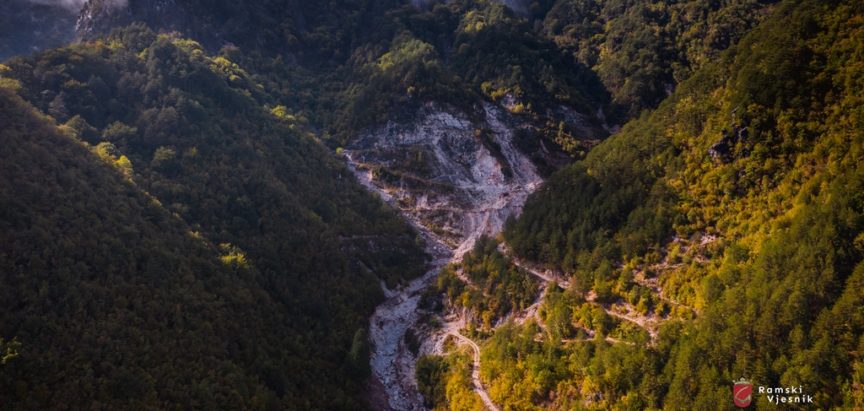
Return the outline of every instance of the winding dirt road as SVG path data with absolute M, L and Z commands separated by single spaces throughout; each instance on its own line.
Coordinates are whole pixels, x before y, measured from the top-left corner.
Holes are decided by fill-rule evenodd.
M 647 332 L 653 341 L 658 337 L 659 321 L 656 317 L 649 317 L 639 314 L 631 305 L 626 303 L 620 306 L 627 312 L 623 313 L 611 309 L 600 303 L 595 301 L 594 297 L 590 292 L 586 299 L 587 301 L 600 307 L 609 315 L 618 319 L 630 322 L 638 326 Z M 507 245 L 503 243 L 499 245 L 499 251 L 504 255 L 509 257 L 514 265 L 526 271 L 549 284 L 554 282 L 564 289 L 569 289 L 571 285 L 569 281 L 563 278 L 550 270 L 541 270 L 530 266 L 512 255 Z M 605 341 L 615 343 L 620 343 L 624 341 L 609 337 L 608 336 Z
M 463 343 L 471 347 L 473 354 L 472 377 L 472 383 L 474 391 L 478 394 L 486 407 L 491 411 L 501 411 L 491 399 L 482 383 L 480 376 L 481 359 L 480 358 L 480 347 L 471 339 L 463 335 L 458 330 L 449 332 L 448 335 L 451 335 Z

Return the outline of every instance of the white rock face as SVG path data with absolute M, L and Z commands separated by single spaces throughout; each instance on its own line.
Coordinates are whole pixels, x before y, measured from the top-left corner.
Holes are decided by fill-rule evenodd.
M 135 0 L 131 2 L 127 0 L 85 0 L 80 10 L 76 25 L 76 31 L 79 38 L 87 38 L 106 33 L 112 28 L 136 21 L 144 22 L 153 27 L 164 29 L 170 28 L 182 31 L 177 24 L 185 19 L 186 13 L 182 4 L 178 4 L 176 0 Z
M 470 121 L 467 116 L 430 104 L 419 110 L 413 121 L 407 124 L 390 123 L 358 137 L 344 153 L 359 180 L 368 188 L 399 209 L 425 236 L 435 260 L 429 272 L 400 290 L 386 290 L 389 299 L 378 308 L 370 321 L 370 334 L 373 344 L 371 365 L 375 376 L 385 387 L 390 407 L 395 410 L 423 410 L 422 397 L 418 392 L 414 373 L 415 357 L 406 346 L 404 337 L 407 330 L 415 326 L 418 320 L 417 306 L 421 292 L 437 275 L 441 267 L 449 261 L 457 260 L 472 247 L 480 235 L 497 235 L 508 217 L 519 212 L 527 196 L 537 188 L 542 181 L 531 161 L 513 146 L 514 129 L 525 126 L 495 106 L 483 105 L 482 120 Z M 425 341 L 420 350 L 434 350 L 437 342 Z
M 499 232 L 506 218 L 520 209 L 527 194 L 533 191 L 542 180 L 538 175 L 534 165 L 513 145 L 513 129 L 521 126 L 509 115 L 493 105 L 484 105 L 485 118 L 478 124 L 472 123 L 464 115 L 447 112 L 433 105 L 422 108 L 417 114 L 416 120 L 408 124 L 391 123 L 357 138 L 345 152 L 361 176 L 361 181 L 368 187 L 380 193 L 385 200 L 390 201 L 414 222 L 432 232 L 460 255 L 473 246 L 473 240 L 484 234 L 490 235 Z M 490 137 L 484 145 L 478 134 L 483 132 Z

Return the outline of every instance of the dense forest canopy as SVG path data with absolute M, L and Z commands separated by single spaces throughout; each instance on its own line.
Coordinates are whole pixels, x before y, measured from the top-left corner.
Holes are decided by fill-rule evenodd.
M 422 272 L 425 259 L 414 231 L 352 180 L 348 171 L 238 66 L 225 58 L 208 56 L 196 42 L 134 26 L 102 41 L 47 52 L 3 66 L 2 248 L 3 293 L 2 336 L 21 342 L 19 356 L 3 368 L 1 403 L 44 409 L 52 405 L 101 403 L 106 408 L 178 406 L 192 408 L 356 409 L 360 388 L 368 357 L 351 358 L 353 338 L 381 296 L 379 281 L 395 284 Z
M 861 316 L 862 298 L 864 204 L 860 195 L 862 181 L 862 46 L 862 3 L 853 1 L 785 2 L 737 45 L 688 79 L 655 111 L 627 124 L 620 133 L 596 147 L 585 159 L 557 173 L 526 205 L 524 214 L 510 224 L 505 236 L 517 254 L 569 274 L 577 289 L 635 303 L 633 291 L 644 292 L 651 279 L 663 292 L 648 299 L 642 312 L 665 319 L 655 344 L 611 347 L 551 346 L 555 353 L 539 365 L 504 352 L 508 339 L 492 339 L 485 352 L 502 365 L 486 367 L 490 380 L 495 370 L 520 379 L 538 367 L 548 367 L 553 376 L 524 398 L 539 408 L 544 397 L 555 397 L 554 404 L 567 407 L 567 391 L 582 387 L 580 397 L 594 407 L 709 409 L 728 402 L 727 383 L 744 375 L 764 386 L 803 385 L 821 408 L 854 408 L 862 406 L 861 375 L 864 322 Z M 528 342 L 527 352 L 541 349 L 539 344 Z M 753 399 L 760 407 L 767 404 L 765 396 Z M 502 394 L 501 403 L 520 401 Z M 556 363 L 567 357 L 570 367 Z
M 539 0 L 520 2 L 501 2 L 489 0 L 427 1 L 422 2 L 339 0 L 312 2 L 203 2 L 188 0 L 163 8 L 157 0 L 133 1 L 127 10 L 117 10 L 108 0 L 91 0 L 83 9 L 78 33 L 85 38 L 97 38 L 119 25 L 141 20 L 157 30 L 174 31 L 195 39 L 214 52 L 227 46 L 241 50 L 244 65 L 275 83 L 267 86 L 294 91 L 282 94 L 284 104 L 304 113 L 343 143 L 353 129 L 367 127 L 400 115 L 404 106 L 432 100 L 470 107 L 477 99 L 506 100 L 511 109 L 550 124 L 539 134 L 566 147 L 568 140 L 593 137 L 577 129 L 558 134 L 559 121 L 547 112 L 558 105 L 570 106 L 596 124 L 621 124 L 644 109 L 655 107 L 688 73 L 712 60 L 768 14 L 771 0 L 738 0 L 727 2 L 696 0 L 680 2 Z
M 492 400 L 504 409 L 713 409 L 730 406 L 729 383 L 743 375 L 764 386 L 803 385 L 821 408 L 864 408 L 864 236 L 864 153 L 864 6 L 858 0 L 743 0 L 319 1 L 87 0 L 76 12 L 23 0 L 11 0 L 0 7 L 0 241 L 0 409 L 363 409 L 368 398 L 369 354 L 368 319 L 387 286 L 401 284 L 422 274 L 428 263 L 418 231 L 358 184 L 338 154 L 359 134 L 389 122 L 410 122 L 419 107 L 429 104 L 480 119 L 484 104 L 495 104 L 521 122 L 515 142 L 549 178 L 498 238 L 481 238 L 464 258 L 444 268 L 426 297 L 466 316 L 466 334 L 481 347 L 481 377 Z M 416 366 L 420 390 L 429 409 L 485 409 L 472 387 L 473 351 L 448 341 L 447 356 L 422 357 Z M 757 409 L 767 406 L 765 397 L 753 397 Z M 557 281 L 536 277 L 540 269 Z

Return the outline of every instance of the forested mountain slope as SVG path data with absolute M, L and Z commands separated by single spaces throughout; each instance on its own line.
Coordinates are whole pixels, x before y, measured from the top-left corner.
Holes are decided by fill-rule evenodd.
M 268 80 L 260 80 L 271 92 L 292 90 L 281 95 L 281 102 L 337 137 L 333 144 L 343 144 L 352 132 L 393 119 L 430 100 L 454 103 L 468 109 L 480 99 L 494 100 L 541 125 L 536 136 L 526 140 L 526 149 L 536 149 L 537 140 L 579 157 L 595 140 L 608 134 L 601 126 L 621 123 L 663 99 L 691 70 L 709 61 L 769 13 L 771 1 L 739 0 L 724 3 L 696 0 L 670 4 L 641 1 L 578 2 L 571 0 L 542 0 L 510 2 L 464 0 L 443 2 L 333 0 L 309 3 L 260 0 L 250 2 L 179 0 L 88 0 L 82 6 L 75 26 L 79 38 L 93 40 L 131 22 L 142 22 L 158 32 L 174 31 L 199 42 L 214 55 L 219 50 Z M 3 43 L 27 44 L 17 22 Z M 6 7 L 19 14 L 35 6 L 16 0 Z M 47 19 L 48 23 L 71 30 L 65 19 Z M 51 13 L 58 15 L 69 11 L 55 7 Z M 561 113 L 560 105 L 574 111 Z
M 641 110 L 653 108 L 669 95 L 676 85 L 690 76 L 693 71 L 716 60 L 720 52 L 733 45 L 754 26 L 768 15 L 775 0 L 692 1 L 677 1 L 673 2 L 616 0 L 604 1 L 560 0 L 552 2 L 548 12 L 538 3 L 534 10 L 543 11 L 541 32 L 556 43 L 559 48 L 573 54 L 578 61 L 595 71 L 610 94 L 617 119 L 622 121 L 638 115 Z
M 347 169 L 293 121 L 283 107 L 269 106 L 267 97 L 239 67 L 224 59 L 209 57 L 193 42 L 136 27 L 101 42 L 55 50 L 2 67 L 4 87 L 16 89 L 37 106 L 33 108 L 3 88 L 2 241 L 4 309 L 0 335 L 21 342 L 20 356 L 3 367 L 0 395 L 2 405 L 36 409 L 99 404 L 106 408 L 191 408 L 356 409 L 361 402 L 360 387 L 368 368 L 364 338 L 354 338 L 381 297 L 380 280 L 393 284 L 421 273 L 425 260 L 414 232 L 355 182 Z
M 421 2 L 336 0 L 287 5 L 282 2 L 217 2 L 145 0 L 130 1 L 128 7 L 119 8 L 110 0 L 90 0 L 79 17 L 79 36 L 95 39 L 119 25 L 141 20 L 157 30 L 175 30 L 199 41 L 212 51 L 231 49 L 251 58 L 243 63 L 268 78 L 267 88 L 295 91 L 284 96 L 282 102 L 336 136 L 339 145 L 354 132 L 394 119 L 427 101 L 449 102 L 467 109 L 481 99 L 496 101 L 544 126 L 535 137 L 577 155 L 587 148 L 581 141 L 605 137 L 602 123 L 620 124 L 647 108 L 653 108 L 690 72 L 713 59 L 770 12 L 771 1 L 741 0 L 723 3 L 699 0 L 681 2 L 611 1 L 538 0 L 527 2 L 501 2 L 488 0 L 428 1 Z M 579 115 L 563 114 L 558 110 L 562 104 Z
M 363 409 L 369 371 L 368 318 L 382 298 L 381 281 L 392 287 L 424 272 L 423 240 L 401 218 L 357 184 L 352 169 L 368 175 L 369 187 L 396 195 L 396 207 L 432 215 L 418 223 L 450 235 L 454 244 L 501 222 L 464 216 L 504 215 L 545 176 L 553 176 L 500 238 L 481 238 L 474 249 L 445 269 L 436 289 L 467 325 L 465 334 L 482 345 L 480 376 L 492 401 L 506 409 L 714 409 L 728 403 L 730 381 L 744 376 L 761 385 L 803 385 L 822 407 L 864 407 L 862 383 L 864 256 L 861 152 L 864 57 L 862 7 L 857 1 L 688 0 L 376 1 L 88 0 L 77 18 L 81 43 L 0 64 L 0 302 L 0 342 L 14 340 L 20 355 L 0 366 L 0 409 L 94 408 L 99 409 Z M 472 387 L 472 357 L 461 355 L 420 361 L 421 390 L 430 409 L 483 407 Z M 394 334 L 393 345 L 417 351 L 407 334 Z M 4 46 L 8 34 L 39 44 L 29 33 L 0 30 Z M 530 174 L 530 183 L 504 193 L 499 188 L 520 185 L 519 172 Z M 431 290 L 419 305 L 434 307 Z M 474 200 L 455 208 L 450 198 Z
M 220 262 L 220 250 L 210 242 L 193 236 L 188 226 L 81 145 L 68 138 L 47 119 L 5 87 L 0 90 L 2 109 L 2 238 L 3 302 L 2 321 L 4 335 L 14 335 L 23 344 L 20 355 L 3 368 L 3 405 L 34 409 L 97 400 L 106 407 L 178 405 L 207 407 L 225 403 L 238 405 L 258 394 L 266 404 L 268 392 L 251 367 L 252 341 L 280 344 L 279 337 L 262 332 L 278 326 L 279 313 L 259 302 L 273 302 L 267 293 L 242 279 L 238 270 Z M 179 383 L 196 380 L 196 389 L 177 390 Z
M 577 403 L 592 407 L 666 407 L 674 409 L 715 409 L 719 403 L 730 406 L 729 382 L 744 376 L 763 386 L 803 386 L 820 407 L 861 408 L 864 395 L 861 390 L 864 269 L 864 201 L 860 193 L 864 183 L 862 95 L 864 84 L 864 7 L 857 1 L 785 1 L 770 17 L 716 62 L 705 66 L 654 111 L 626 125 L 622 131 L 594 149 L 587 158 L 557 173 L 526 205 L 523 215 L 511 223 L 504 236 L 517 254 L 565 273 L 571 280 L 573 297 L 547 301 L 547 312 L 572 313 L 576 325 L 587 294 L 602 302 L 630 301 L 644 315 L 664 321 L 657 340 L 607 346 L 533 341 L 516 330 L 505 336 L 494 336 L 485 350 L 488 378 L 496 374 L 491 391 L 503 380 L 524 388 L 525 398 L 500 391 L 497 398 L 503 404 L 562 407 Z M 757 406 L 766 406 L 766 396 L 755 396 Z M 565 316 L 564 328 L 574 326 Z

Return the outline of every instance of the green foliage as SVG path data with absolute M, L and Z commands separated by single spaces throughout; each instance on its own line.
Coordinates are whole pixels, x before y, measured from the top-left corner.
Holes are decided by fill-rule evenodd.
M 472 310 L 479 325 L 485 330 L 490 330 L 496 321 L 511 313 L 523 310 L 533 303 L 536 298 L 538 290 L 536 282 L 530 274 L 514 266 L 498 249 L 499 241 L 486 237 L 482 237 L 476 241 L 473 251 L 464 255 L 461 263 L 446 267 L 439 276 L 437 284 L 438 290 L 446 296 L 450 304 Z M 466 285 L 458 275 L 457 271 L 468 281 Z
M 4 365 L 19 355 L 19 351 L 21 348 L 21 344 L 16 338 L 10 341 L 6 341 L 0 338 L 0 365 Z
M 517 15 L 496 1 L 443 1 L 419 10 L 402 2 L 367 2 L 336 0 L 266 11 L 257 3 L 203 6 L 192 0 L 189 9 L 196 11 L 194 20 L 203 20 L 240 47 L 224 47 L 212 64 L 231 82 L 248 81 L 238 64 L 254 68 L 253 80 L 274 94 L 291 115 L 307 118 L 324 129 L 333 146 L 342 145 L 359 130 L 393 120 L 399 120 L 427 101 L 446 103 L 471 113 L 478 99 L 494 100 L 515 113 L 536 121 L 541 128 L 529 138 L 535 146 L 538 140 L 551 147 L 559 146 L 575 157 L 581 156 L 586 149 L 584 130 L 558 130 L 562 119 L 553 111 L 563 104 L 586 116 L 593 137 L 602 137 L 603 111 L 612 123 L 621 122 L 655 106 L 696 69 L 712 61 L 766 15 L 771 0 L 738 0 L 731 2 L 692 0 L 670 4 L 651 2 L 548 0 L 531 2 L 528 15 Z M 171 19 L 148 22 L 156 27 L 170 23 Z M 205 45 L 211 43 L 210 35 L 197 33 Z M 300 64 L 286 63 L 286 51 Z M 141 40 L 123 40 L 140 48 Z
M 245 2 L 185 0 L 177 8 L 146 5 L 130 13 L 96 13 L 83 29 L 88 37 L 102 35 L 114 27 L 140 21 L 153 28 L 179 32 L 200 42 L 184 41 L 181 47 L 190 52 L 221 48 L 221 55 L 211 59 L 211 67 L 233 85 L 250 81 L 242 67 L 255 67 L 257 86 L 275 91 L 281 103 L 293 113 L 305 112 L 342 144 L 351 132 L 398 117 L 406 109 L 432 100 L 470 109 L 479 97 L 502 102 L 512 111 L 546 124 L 540 134 L 553 145 L 559 119 L 546 110 L 564 104 L 586 115 L 597 130 L 604 119 L 596 111 L 602 107 L 613 122 L 621 122 L 657 105 L 678 82 L 688 77 L 693 70 L 713 60 L 767 14 L 765 6 L 774 0 L 738 0 L 727 2 L 692 0 L 678 2 L 542 0 L 531 1 L 524 13 L 516 13 L 496 1 L 436 1 L 420 10 L 402 1 L 327 0 L 312 3 L 293 0 L 277 7 L 262 1 Z M 131 50 L 140 51 L 153 41 L 150 34 L 126 32 L 114 34 Z M 64 96 L 58 96 L 55 116 L 62 120 Z
M 420 359 L 424 366 L 423 383 L 422 389 L 427 391 L 432 389 L 434 393 L 432 397 L 436 399 L 433 410 L 438 411 L 482 411 L 487 409 L 479 397 L 472 389 L 471 375 L 473 364 L 472 356 L 465 348 L 449 356 L 444 359 L 429 359 L 434 357 L 425 357 Z M 439 395 L 442 384 L 444 391 L 444 401 Z M 428 379 L 438 375 L 442 376 L 434 382 Z M 429 397 L 424 397 L 427 402 Z
M 470 91 L 465 88 L 443 63 L 434 47 L 412 36 L 409 32 L 403 31 L 392 40 L 388 51 L 375 58 L 370 57 L 369 61 L 358 56 L 348 70 L 358 80 L 337 97 L 345 106 L 335 125 L 336 132 L 343 139 L 347 139 L 345 132 L 360 130 L 370 126 L 384 123 L 396 112 L 404 112 L 407 107 L 415 107 L 424 101 L 457 102 L 462 105 L 473 99 Z
M 357 409 L 368 372 L 366 318 L 380 298 L 379 281 L 394 285 L 423 271 L 415 232 L 353 182 L 348 171 L 305 128 L 315 123 L 328 145 L 340 146 L 362 129 L 396 119 L 432 100 L 472 113 L 479 100 L 492 100 L 538 125 L 538 132 L 518 131 L 518 146 L 535 151 L 556 145 L 577 157 L 589 146 L 552 111 L 563 105 L 589 115 L 588 127 L 600 128 L 604 109 L 613 123 L 636 118 L 579 162 L 556 173 L 526 205 L 523 216 L 508 223 L 505 238 L 517 254 L 572 275 L 568 292 L 550 287 L 540 313 L 545 329 L 532 322 L 501 327 L 482 345 L 483 377 L 494 400 L 506 409 L 713 409 L 728 402 L 728 381 L 745 374 L 762 385 L 805 385 L 822 408 L 864 408 L 864 321 L 863 170 L 864 95 L 861 4 L 853 1 L 710 1 L 534 0 L 523 17 L 492 1 L 449 0 L 419 11 L 401 1 L 341 0 L 285 3 L 185 0 L 178 12 L 112 13 L 95 31 L 139 17 L 151 26 L 192 35 L 197 41 L 134 24 L 99 40 L 0 64 L 0 268 L 2 272 L 0 337 L 16 336 L 25 348 L 0 373 L 0 403 L 40 410 L 58 404 L 110 408 Z M 482 329 L 535 301 L 538 285 L 497 251 L 497 242 L 483 238 L 461 263 L 445 270 L 437 285 L 451 304 L 468 309 Z M 471 354 L 462 351 L 445 359 L 421 358 L 417 377 L 432 409 L 481 410 L 484 406 L 470 388 Z M 609 314 L 582 294 L 591 291 L 597 303 L 629 302 L 639 314 L 670 314 L 650 346 L 644 331 Z M 713 161 L 707 149 L 729 135 L 728 157 Z M 415 152 L 405 152 L 404 166 L 424 172 L 429 163 Z M 634 282 L 637 269 L 645 278 L 656 276 L 664 297 Z M 497 156 L 495 144 L 479 129 L 479 139 Z M 4 359 L 17 349 L 7 342 Z M 398 178 L 382 168 L 381 178 Z
M 0 319 L 0 336 L 17 336 L 25 348 L 0 376 L 0 402 L 21 404 L 26 408 L 48 408 L 60 399 L 71 407 L 98 402 L 107 408 L 356 409 L 362 394 L 362 365 L 368 363 L 368 349 L 356 344 L 355 330 L 365 326 L 374 306 L 381 300 L 380 281 L 393 285 L 422 273 L 425 259 L 414 231 L 350 177 L 350 172 L 306 131 L 276 117 L 269 110 L 278 103 L 239 65 L 206 54 L 198 43 L 170 35 L 158 35 L 134 25 L 101 42 L 76 45 L 9 62 L 10 74 L 22 84 L 21 94 L 35 109 L 2 88 L 3 143 L 0 194 L 2 300 L 10 303 Z M 55 129 L 37 110 L 59 116 L 63 126 Z
M 692 72 L 716 60 L 721 52 L 733 44 L 766 16 L 766 7 L 775 0 L 738 0 L 721 2 L 702 0 L 694 0 L 670 2 L 634 1 L 606 1 L 560 0 L 555 2 L 543 20 L 542 30 L 560 49 L 568 51 L 580 62 L 596 72 L 611 95 L 618 113 L 610 113 L 621 119 L 637 116 L 641 110 L 656 107 L 679 82 L 689 77 Z
M 368 378 L 371 372 L 369 361 L 370 353 L 369 338 L 365 329 L 360 327 L 355 333 L 353 338 L 351 347 L 348 353 L 348 361 L 355 376 L 356 376 L 360 379 Z
M 168 164 L 172 162 L 176 157 L 176 152 L 173 148 L 164 146 L 160 146 L 155 150 L 151 164 L 154 168 L 159 168 L 164 167 Z
M 544 108 L 553 107 L 555 103 L 568 105 L 582 112 L 590 112 L 605 103 L 603 91 L 592 72 L 577 64 L 555 47 L 554 43 L 533 32 L 529 21 L 513 15 L 502 5 L 489 4 L 485 7 L 465 8 L 454 40 L 452 58 L 454 69 L 476 89 L 481 89 L 489 97 L 496 100 L 508 95 L 526 104 L 537 113 L 544 113 Z
M 228 243 L 223 243 L 219 245 L 220 252 L 221 250 L 220 261 L 225 265 L 237 269 L 248 268 L 248 261 L 245 253 L 238 247 Z
M 448 363 L 445 358 L 437 356 L 423 356 L 418 359 L 416 366 L 416 376 L 418 383 L 418 388 L 424 399 L 424 405 L 430 409 L 438 409 L 435 407 L 445 404 L 446 398 L 446 390 L 445 379 L 449 369 Z
M 121 122 L 115 122 L 109 125 L 102 131 L 102 140 L 109 142 L 115 142 L 121 144 L 121 145 L 128 144 L 128 140 L 135 137 L 138 132 L 137 128 L 129 126 Z
M 284 56 L 259 59 L 232 52 L 232 61 L 247 61 L 257 69 L 255 80 L 276 92 L 280 103 L 294 113 L 301 113 L 328 132 L 323 136 L 334 146 L 343 145 L 359 131 L 391 120 L 400 121 L 428 101 L 448 105 L 474 115 L 480 115 L 476 103 L 483 99 L 496 100 L 513 112 L 549 126 L 549 133 L 532 133 L 530 139 L 544 138 L 551 146 L 558 121 L 546 119 L 554 115 L 548 111 L 562 105 L 574 107 L 588 118 L 588 124 L 599 136 L 604 133 L 594 115 L 598 106 L 605 106 L 608 101 L 605 91 L 594 73 L 578 64 L 535 29 L 531 21 L 515 15 L 499 3 L 472 1 L 438 2 L 432 7 L 419 10 L 403 2 L 387 2 L 376 4 L 354 1 L 333 1 L 329 7 L 341 13 L 350 9 L 355 15 L 334 28 L 334 20 L 317 20 L 309 24 L 322 24 L 317 30 L 309 26 L 301 29 L 329 34 L 304 40 L 296 53 L 303 56 L 296 64 L 286 64 Z M 343 33 L 337 40 L 340 57 L 323 62 L 310 56 L 330 53 L 329 36 L 333 33 Z M 318 5 L 301 7 L 303 14 L 320 12 Z M 277 47 L 265 47 L 264 54 L 280 49 L 281 45 Z M 283 22 L 283 27 L 292 26 L 294 19 Z
M 665 311 L 670 307 L 658 307 L 657 296 L 634 284 L 632 268 L 657 276 L 665 297 L 696 307 L 694 320 L 667 320 L 653 346 L 571 344 L 551 356 L 577 365 L 545 385 L 530 385 L 545 374 L 520 365 L 540 348 L 528 345 L 509 352 L 514 332 L 484 349 L 510 355 L 500 357 L 496 380 L 525 381 L 508 392 L 527 394 L 496 397 L 503 406 L 536 406 L 553 397 L 552 408 L 629 408 L 716 409 L 717 404 L 729 404 L 728 382 L 743 375 L 763 386 L 802 385 L 821 408 L 854 408 L 861 405 L 860 370 L 864 319 L 850 307 L 864 304 L 860 282 L 864 253 L 859 240 L 864 221 L 862 153 L 862 43 L 864 10 L 859 2 L 789 1 L 777 6 L 769 17 L 728 52 L 706 64 L 654 111 L 626 125 L 621 132 L 598 146 L 583 160 L 557 173 L 526 205 L 522 217 L 509 223 L 505 237 L 517 253 L 572 274 L 576 290 L 595 289 L 597 301 L 626 299 L 638 312 Z M 560 296 L 548 308 L 552 337 L 568 331 L 560 319 L 569 307 L 576 325 L 604 330 L 616 326 L 615 335 L 638 337 L 638 332 L 610 324 L 577 299 L 562 305 Z M 728 159 L 711 159 L 709 147 L 734 132 L 734 144 Z M 768 406 L 765 397 L 757 397 L 756 407 Z M 688 308 L 677 306 L 670 310 L 679 314 Z

